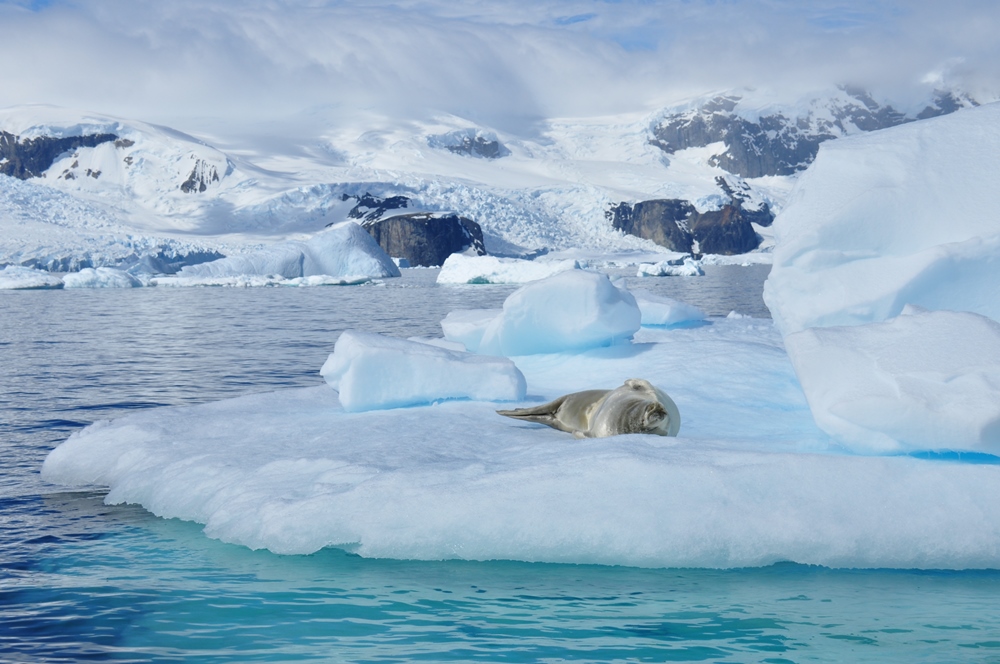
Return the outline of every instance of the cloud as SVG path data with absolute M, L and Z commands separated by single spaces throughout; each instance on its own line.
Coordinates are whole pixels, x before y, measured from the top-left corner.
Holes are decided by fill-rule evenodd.
M 899 97 L 921 94 L 931 85 L 958 85 L 994 97 L 1000 88 L 1000 7 L 993 1 L 879 0 L 794 2 L 790 0 L 546 0 L 536 3 L 482 1 L 400 0 L 395 2 L 252 0 L 236 4 L 219 0 L 21 0 L 0 2 L 0 55 L 7 64 L 0 104 L 50 103 L 169 123 L 178 118 L 224 118 L 233 122 L 257 122 L 321 109 L 334 116 L 363 112 L 413 118 L 447 112 L 507 131 L 526 131 L 538 118 L 647 110 L 673 99 L 731 87 L 764 87 L 785 94 L 838 83 L 862 84 Z

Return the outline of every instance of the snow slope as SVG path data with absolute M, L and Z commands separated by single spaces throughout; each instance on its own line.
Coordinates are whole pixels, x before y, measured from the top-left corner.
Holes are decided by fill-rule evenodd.
M 511 135 L 450 115 L 408 120 L 391 119 L 373 114 L 311 130 L 310 137 L 284 140 L 265 127 L 258 136 L 198 138 L 169 128 L 111 116 L 44 106 L 23 106 L 0 110 L 0 129 L 23 140 L 111 133 L 118 139 L 61 153 L 40 177 L 21 180 L 0 175 L 0 264 L 26 264 L 63 272 L 89 266 L 128 266 L 146 255 L 158 256 L 176 267 L 208 258 L 249 252 L 274 242 L 303 240 L 332 223 L 345 220 L 353 202 L 344 195 L 408 196 L 416 209 L 457 212 L 481 224 L 488 252 L 510 255 L 584 248 L 591 253 L 661 252 L 656 244 L 614 231 L 605 213 L 613 203 L 669 198 L 687 199 L 700 211 L 717 209 L 729 201 L 715 179 L 722 177 L 747 195 L 746 205 L 767 204 L 779 211 L 795 176 L 771 176 L 746 181 L 712 164 L 728 147 L 721 141 L 666 153 L 654 144 L 657 124 L 691 106 L 689 102 L 677 108 L 604 117 L 547 119 L 525 135 Z M 456 149 L 457 137 L 477 137 L 497 147 L 491 159 Z M 749 100 L 732 111 L 748 122 Z M 828 92 L 829 104 L 842 103 L 843 91 Z M 816 115 L 823 102 L 813 99 L 809 111 Z M 769 246 L 768 229 L 758 228 Z

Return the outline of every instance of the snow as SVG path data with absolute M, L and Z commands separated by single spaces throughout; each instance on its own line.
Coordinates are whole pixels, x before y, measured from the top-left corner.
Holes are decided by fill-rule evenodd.
M 283 391 L 187 407 L 151 409 L 87 427 L 51 452 L 41 471 L 45 480 L 69 486 L 108 485 L 107 503 L 138 503 L 159 516 L 201 522 L 210 538 L 286 554 L 304 554 L 335 545 L 369 558 L 513 560 L 671 567 L 744 567 L 788 561 L 837 567 L 995 568 L 1000 529 L 999 466 L 899 456 L 844 455 L 814 424 L 778 334 L 769 320 L 712 318 L 709 325 L 684 329 L 642 328 L 633 343 L 574 353 L 517 357 L 533 405 L 576 390 L 614 387 L 630 377 L 644 377 L 672 395 L 685 424 L 680 438 L 636 435 L 581 440 L 541 425 L 529 425 L 495 415 L 492 402 L 450 401 L 429 406 L 347 413 L 327 386 Z
M 635 299 L 641 313 L 641 325 L 646 326 L 670 326 L 699 323 L 706 318 L 705 313 L 696 307 L 674 299 L 658 295 L 642 289 L 629 289 Z
M 63 280 L 46 272 L 26 267 L 9 265 L 0 271 L 0 290 L 42 289 L 63 287 Z
M 487 256 L 470 256 L 456 253 L 449 256 L 443 264 L 437 278 L 437 283 L 446 284 L 520 284 L 542 279 L 561 272 L 580 268 L 579 262 L 572 259 L 551 261 L 533 260 Z
M 993 193 L 1000 169 L 1000 104 L 994 104 L 825 145 L 794 191 L 788 206 L 775 221 L 776 246 L 773 266 L 763 296 L 781 332 L 818 424 L 848 447 L 866 452 L 933 447 L 997 451 L 1000 438 L 1000 295 L 1000 234 Z
M 343 222 L 315 235 L 305 242 L 284 242 L 245 255 L 231 256 L 206 263 L 185 267 L 178 273 L 181 278 L 205 278 L 234 277 L 242 275 L 275 276 L 291 279 L 321 275 L 355 281 L 367 278 L 396 277 L 400 275 L 398 267 L 366 231 L 354 222 Z
M 676 260 L 668 260 L 655 263 L 641 263 L 638 267 L 636 277 L 643 277 L 682 276 L 703 276 L 704 272 L 701 267 L 700 262 L 689 257 L 684 259 L 682 263 L 678 264 Z
M 420 342 L 398 339 L 376 334 L 350 330 L 342 333 L 320 373 L 331 387 L 338 391 L 340 403 L 347 413 L 432 403 L 448 399 L 470 399 L 478 401 L 518 401 L 524 399 L 526 392 L 525 377 L 509 359 L 496 357 L 488 357 L 450 350 Z
M 142 283 L 138 278 L 124 271 L 105 267 L 85 268 L 75 273 L 66 274 L 63 278 L 64 288 L 123 288 L 142 287 Z
M 578 350 L 627 342 L 640 327 L 641 314 L 631 294 L 614 286 L 607 275 L 583 270 L 569 270 L 523 286 L 505 299 L 502 312 L 486 326 L 477 353 L 510 356 Z

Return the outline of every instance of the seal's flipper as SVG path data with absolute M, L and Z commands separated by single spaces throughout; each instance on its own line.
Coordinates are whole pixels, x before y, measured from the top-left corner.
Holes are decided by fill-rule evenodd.
M 497 410 L 496 412 L 502 416 L 539 423 L 564 431 L 573 432 L 573 429 L 569 429 L 562 425 L 557 416 L 559 408 L 567 398 L 563 396 L 551 402 L 539 406 L 509 410 Z

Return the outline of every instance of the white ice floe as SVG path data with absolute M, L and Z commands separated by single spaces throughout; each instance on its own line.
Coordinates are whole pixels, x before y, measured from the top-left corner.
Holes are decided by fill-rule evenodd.
M 638 266 L 637 277 L 687 276 L 703 276 L 704 272 L 701 267 L 700 262 L 689 257 L 679 263 L 673 260 L 662 261 L 657 263 L 642 263 Z
M 349 278 L 356 283 L 358 279 L 396 277 L 401 274 L 395 264 L 367 232 L 354 222 L 344 222 L 317 234 L 305 242 L 290 241 L 281 243 L 243 255 L 230 256 L 215 261 L 184 267 L 177 275 L 181 278 L 227 278 L 245 275 L 258 276 L 273 276 L 290 279 L 323 275 L 334 278 Z
M 632 295 L 614 286 L 606 275 L 582 270 L 570 270 L 523 286 L 505 300 L 502 313 L 486 325 L 477 353 L 508 356 L 583 350 L 628 341 L 641 325 L 641 313 Z
M 706 318 L 705 314 L 698 308 L 680 301 L 658 295 L 642 289 L 631 289 L 631 293 L 635 299 L 641 313 L 641 325 L 646 326 L 671 326 L 702 321 Z
M 528 260 L 487 256 L 469 256 L 461 254 L 452 254 L 444 262 L 437 278 L 437 283 L 446 284 L 520 284 L 542 279 L 567 270 L 580 269 L 579 263 L 572 259 L 553 261 Z
M 47 272 L 27 267 L 10 265 L 0 270 L 0 290 L 46 289 L 63 288 L 63 280 L 58 277 Z
M 525 377 L 511 361 L 505 358 L 484 356 L 450 350 L 437 346 L 370 333 L 349 330 L 342 333 L 320 373 L 331 387 L 338 391 L 340 404 L 349 412 L 426 404 L 448 399 L 469 399 L 479 401 L 517 401 L 524 398 L 526 391 Z
M 636 435 L 580 440 L 556 430 L 499 417 L 492 402 L 453 401 L 422 407 L 348 413 L 327 386 L 276 392 L 187 407 L 151 409 L 83 428 L 49 455 L 41 472 L 46 480 L 70 486 L 108 485 L 107 503 L 139 503 L 155 514 L 203 523 L 207 536 L 285 554 L 302 554 L 335 545 L 368 557 L 540 561 L 651 566 L 744 567 L 787 561 L 843 567 L 996 568 L 1000 530 L 1000 466 L 898 456 L 871 457 L 829 453 L 831 441 L 814 424 L 779 337 L 769 320 L 715 318 L 709 326 L 675 329 L 642 328 L 633 343 L 572 354 L 523 356 L 516 359 L 530 386 L 531 405 L 581 389 L 613 388 L 629 377 L 645 377 L 674 397 L 685 421 L 681 438 Z
M 816 327 L 785 336 L 785 342 L 819 427 L 859 449 L 879 452 L 915 449 L 956 448 L 1000 453 L 1000 323 L 974 313 L 944 311 L 910 311 L 886 322 L 857 326 Z
M 484 333 L 491 322 L 503 313 L 503 309 L 472 309 L 468 310 L 452 310 L 441 322 L 444 338 L 448 340 L 462 344 L 469 352 L 478 352 Z
M 103 267 L 96 268 L 85 268 L 77 272 L 64 275 L 63 280 L 64 288 L 130 288 L 143 286 L 142 281 L 125 271 L 113 268 Z

